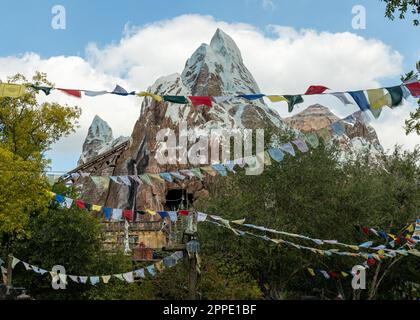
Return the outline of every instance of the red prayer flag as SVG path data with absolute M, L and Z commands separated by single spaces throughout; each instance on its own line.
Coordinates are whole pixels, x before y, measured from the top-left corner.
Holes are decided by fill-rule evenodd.
M 367 261 L 368 265 L 370 266 L 374 266 L 376 264 L 376 260 L 372 258 L 369 258 Z
M 179 213 L 179 215 L 186 216 L 190 215 L 189 214 L 189 211 L 187 210 L 180 210 Z
M 329 273 L 332 279 L 333 277 L 333 279 L 337 278 L 337 273 L 335 272 L 329 272 Z
M 362 228 L 363 234 L 364 232 L 367 236 L 369 233 L 369 228 L 363 227 Z
M 410 92 L 413 97 L 415 98 L 419 98 L 420 96 L 420 82 L 413 82 L 415 83 L 410 83 L 404 84 Z
M 187 97 L 189 98 L 192 103 L 192 104 L 194 107 L 202 105 L 205 105 L 211 108 L 212 106 L 212 101 L 210 97 L 208 96 L 191 96 Z
M 308 95 L 321 94 L 327 90 L 330 89 L 324 86 L 310 86 L 306 92 L 305 95 Z
M 57 89 L 69 95 L 79 98 L 81 98 L 81 92 L 80 90 L 66 89 L 59 88 Z
M 76 200 L 76 204 L 80 209 L 84 209 L 85 208 L 85 204 L 84 201 L 80 200 Z
M 131 221 L 133 220 L 133 216 L 134 214 L 133 210 L 124 210 L 123 213 L 123 217 L 127 220 Z

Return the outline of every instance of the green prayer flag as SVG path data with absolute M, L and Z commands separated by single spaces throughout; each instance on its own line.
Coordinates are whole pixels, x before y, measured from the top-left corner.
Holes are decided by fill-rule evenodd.
M 184 96 L 174 96 L 164 95 L 163 98 L 165 102 L 170 102 L 178 104 L 187 104 L 188 102 L 187 98 Z
M 308 133 L 310 134 L 306 134 L 304 138 L 305 141 L 314 148 L 317 148 L 319 145 L 319 141 L 318 136 L 314 133 Z
M 37 91 L 41 90 L 42 91 L 46 94 L 44 95 L 49 95 L 51 92 L 53 88 L 51 87 L 39 86 L 35 85 L 31 85 L 31 87 Z
M 401 104 L 403 97 L 403 91 L 401 87 L 402 86 L 393 86 L 395 87 L 391 87 L 385 88 L 389 93 L 391 97 L 392 103 L 392 107 L 399 106 L 397 105 Z
M 204 178 L 202 173 L 201 172 L 200 168 L 192 168 L 191 171 L 195 176 L 201 180 L 203 180 L 203 178 Z
M 305 102 L 304 101 L 301 95 L 295 95 L 291 96 L 289 95 L 284 95 L 288 102 L 288 111 L 291 112 L 293 111 L 295 105 L 301 103 Z

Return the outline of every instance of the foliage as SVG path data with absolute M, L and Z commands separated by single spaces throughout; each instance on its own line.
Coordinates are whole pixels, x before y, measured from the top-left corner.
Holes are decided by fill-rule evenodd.
M 398 148 L 391 157 L 382 157 L 373 161 L 364 155 L 345 162 L 339 162 L 337 150 L 322 146 L 305 154 L 301 154 L 294 157 L 288 156 L 281 164 L 276 163 L 266 168 L 261 176 L 248 176 L 238 172 L 234 178 L 220 179 L 210 188 L 211 198 L 195 203 L 200 211 L 221 215 L 229 219 L 237 219 L 246 218 L 247 222 L 289 232 L 304 234 L 321 239 L 335 239 L 347 243 L 362 243 L 370 239 L 380 245 L 381 239 L 368 237 L 359 231 L 354 230 L 356 226 L 369 226 L 397 234 L 408 222 L 413 222 L 418 215 L 420 204 L 420 193 L 418 189 L 420 174 L 419 164 L 420 158 L 419 149 L 412 153 L 401 152 Z M 275 299 L 298 298 L 304 295 L 311 295 L 316 288 L 329 292 L 329 297 L 334 298 L 340 294 L 346 298 L 353 298 L 353 293 L 349 281 L 344 282 L 340 280 L 327 282 L 321 277 L 312 278 L 306 270 L 307 267 L 338 271 L 351 269 L 355 265 L 364 262 L 360 258 L 316 256 L 312 253 L 285 246 L 276 246 L 264 241 L 248 237 L 237 237 L 226 229 L 209 225 L 200 234 L 206 254 L 214 254 L 222 252 L 236 252 L 232 260 L 244 267 L 246 272 L 254 277 L 266 297 Z M 414 273 L 406 273 L 404 277 L 400 276 L 397 281 L 407 280 L 418 281 L 418 275 Z M 392 268 L 408 268 L 411 263 L 409 258 Z M 382 275 L 391 262 L 384 262 L 379 268 L 378 274 Z M 375 290 L 366 294 L 361 298 L 374 298 L 379 296 Z M 373 279 L 376 268 L 369 270 L 368 278 Z M 312 242 L 299 241 L 302 245 L 315 246 Z M 274 234 L 266 234 L 275 238 Z M 255 230 L 257 234 L 265 235 Z M 378 284 L 378 278 L 373 285 Z
M 46 182 L 41 173 L 46 170 L 48 162 L 45 158 L 45 153 L 54 142 L 74 131 L 77 119 L 80 115 L 80 109 L 74 107 L 62 106 L 56 103 L 38 103 L 34 89 L 28 88 L 26 93 L 21 98 L 12 98 L 6 97 L 0 98 L 0 235 L 7 244 L 16 237 L 28 235 L 26 227 L 30 217 L 44 210 L 48 201 L 45 194 Z M 48 81 L 45 74 L 36 73 L 31 81 L 37 85 L 52 85 Z M 27 83 L 26 78 L 18 74 L 9 79 L 8 83 Z
M 418 106 L 419 106 L 415 112 L 411 112 L 410 115 L 409 120 L 408 118 L 405 122 L 405 126 L 406 132 L 407 135 L 413 132 L 418 134 L 419 136 L 420 134 L 420 99 L 416 102 L 418 102 Z M 415 72 L 411 71 L 401 78 L 402 81 L 405 82 L 412 78 L 415 74 Z M 418 72 L 420 72 L 420 61 L 418 61 L 416 65 L 417 71 Z
M 420 15 L 420 0 L 383 0 L 386 4 L 386 9 L 385 16 L 393 21 L 395 18 L 395 13 L 397 10 L 399 19 L 405 19 L 407 12 L 411 12 L 411 14 L 416 15 Z M 413 18 L 413 23 L 416 27 L 420 24 L 418 18 Z

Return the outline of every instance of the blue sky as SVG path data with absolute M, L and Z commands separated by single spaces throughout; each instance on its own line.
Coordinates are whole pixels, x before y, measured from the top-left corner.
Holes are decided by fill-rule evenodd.
M 420 27 L 413 26 L 411 19 L 390 21 L 384 17 L 385 5 L 381 0 L 211 0 L 163 0 L 145 1 L 53 0 L 33 1 L 29 0 L 9 1 L 0 0 L 3 14 L 0 19 L 3 40 L 0 49 L 0 80 L 19 71 L 29 76 L 36 70 L 47 72 L 49 78 L 59 86 L 111 90 L 116 82 L 132 90 L 144 90 L 159 77 L 181 71 L 186 61 L 202 42 L 208 43 L 216 28 L 221 27 L 230 34 L 239 46 L 246 64 L 264 93 L 286 94 L 302 92 L 311 84 L 324 84 L 334 89 L 359 89 L 398 84 L 401 72 L 413 69 L 416 61 L 420 59 Z M 61 103 L 79 105 L 83 111 L 80 126 L 74 134 L 56 144 L 48 154 L 52 161 L 52 169 L 60 171 L 70 170 L 74 167 L 80 154 L 83 142 L 92 119 L 96 113 L 110 124 L 116 136 L 130 134 L 139 112 L 139 100 L 117 97 L 78 100 L 58 94 L 52 94 L 49 98 Z M 382 144 L 388 149 L 399 142 L 411 149 L 419 140 L 418 136 L 405 136 L 403 128 L 404 121 L 415 105 L 410 105 L 404 109 L 386 110 L 381 118 L 373 123 Z M 57 4 L 66 8 L 66 30 L 55 30 L 51 27 L 52 9 Z M 352 7 L 362 4 L 366 9 L 367 27 L 363 30 L 352 29 Z M 325 102 L 340 117 L 355 111 Z M 283 109 L 278 111 L 282 117 L 289 116 Z M 309 29 L 314 32 L 305 33 L 302 29 Z M 276 32 L 269 25 L 279 27 Z
M 120 40 L 122 31 L 127 23 L 139 26 L 185 14 L 205 14 L 227 22 L 245 22 L 263 29 L 270 24 L 291 26 L 298 29 L 305 28 L 334 32 L 352 31 L 366 37 L 377 38 L 401 52 L 405 58 L 404 66 L 409 69 L 420 55 L 420 27 L 415 28 L 410 21 L 388 21 L 384 16 L 385 4 L 378 0 L 324 0 L 320 1 L 302 0 L 271 0 L 272 6 L 264 4 L 264 0 L 216 0 L 208 1 L 186 0 L 159 0 L 149 1 L 141 0 L 111 1 L 95 0 L 83 1 L 79 0 L 43 1 L 21 0 L 17 1 L 7 1 L 7 14 L 2 16 L 0 20 L 1 30 L 9 30 L 2 33 L 3 43 L 8 44 L 0 46 L 0 55 L 14 55 L 32 50 L 44 57 L 55 55 L 83 55 L 86 43 L 95 42 L 100 46 Z M 66 8 L 67 18 L 67 30 L 53 30 L 50 25 L 52 16 L 51 8 L 59 3 Z M 351 8 L 358 4 L 365 6 L 367 14 L 367 28 L 363 30 L 352 30 L 351 25 Z

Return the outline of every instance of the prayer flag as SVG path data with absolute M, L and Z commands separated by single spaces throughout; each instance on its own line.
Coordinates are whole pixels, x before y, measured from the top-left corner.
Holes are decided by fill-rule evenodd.
M 162 97 L 158 95 L 147 92 L 142 92 L 138 93 L 138 96 L 143 97 L 150 97 L 154 99 L 155 101 L 159 102 L 163 101 Z
M 283 96 L 288 100 L 288 111 L 291 112 L 293 111 L 295 105 L 298 104 L 303 103 L 304 101 L 301 95 L 292 95 L 294 96 L 288 95 Z
M 188 102 L 188 101 L 185 96 L 176 96 L 164 95 L 163 98 L 165 102 L 169 102 L 177 104 L 187 104 Z
M 348 92 L 353 98 L 359 107 L 362 111 L 365 111 L 370 109 L 370 106 L 363 91 L 354 91 L 352 92 Z
M 26 92 L 26 88 L 24 85 L 8 83 L 0 83 L 0 97 L 5 97 L 18 98 L 25 94 Z
M 71 96 L 78 97 L 76 98 L 81 98 L 81 92 L 80 90 L 66 89 L 60 88 L 56 88 L 59 90 Z
M 346 96 L 344 93 L 340 93 L 339 92 L 335 93 L 329 93 L 339 99 L 342 103 L 346 105 L 349 104 L 353 104 Z
M 308 95 L 321 94 L 323 93 L 330 88 L 323 86 L 310 86 L 306 92 L 305 95 Z
M 385 88 L 389 93 L 391 97 L 391 105 L 388 107 L 394 107 L 400 105 L 403 99 L 403 90 L 401 86 L 396 86 L 392 87 L 389 87 Z
M 250 95 L 239 95 L 237 96 L 248 100 L 257 100 L 262 98 L 266 95 L 262 94 L 252 94 Z
M 270 101 L 274 103 L 277 102 L 287 101 L 287 100 L 284 96 L 276 95 L 269 95 L 267 96 L 266 96 Z
M 410 91 L 411 95 L 415 98 L 420 98 L 420 82 L 414 82 L 412 83 L 406 83 L 404 84 L 406 88 Z
M 203 105 L 208 106 L 210 109 L 212 106 L 212 101 L 210 97 L 208 96 L 190 96 L 188 97 L 194 107 L 195 107 Z

